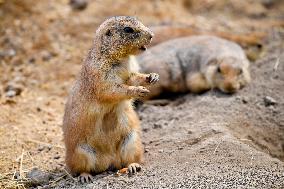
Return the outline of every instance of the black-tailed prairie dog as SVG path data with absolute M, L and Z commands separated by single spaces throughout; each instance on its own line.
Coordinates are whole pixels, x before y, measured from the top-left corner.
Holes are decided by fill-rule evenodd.
M 217 88 L 226 93 L 234 93 L 244 86 L 250 81 L 249 62 L 244 52 L 240 46 L 233 42 L 213 36 L 194 36 L 190 37 L 180 38 L 167 41 L 151 48 L 146 52 L 129 61 L 140 65 L 140 70 L 144 73 L 149 73 L 154 72 L 160 75 L 160 82 L 148 88 L 152 92 L 147 98 L 155 97 L 165 92 L 181 92 L 181 93 L 190 91 L 196 93 L 200 93 L 210 89 Z
M 158 74 L 143 74 L 130 71 L 130 66 L 127 60 L 130 54 L 135 54 L 146 49 L 145 45 L 149 44 L 153 36 L 152 32 L 134 17 L 121 16 L 110 18 L 103 22 L 96 31 L 94 43 L 85 60 L 78 78 L 70 93 L 68 100 L 66 104 L 63 124 L 64 138 L 66 149 L 66 163 L 69 170 L 73 175 L 80 175 L 79 178 L 82 182 L 88 182 L 92 180 L 92 173 L 98 173 L 110 169 L 117 169 L 128 168 L 128 172 L 133 173 L 141 169 L 140 164 L 143 158 L 143 150 L 140 135 L 140 130 L 139 119 L 134 111 L 131 103 L 131 99 L 139 97 L 143 97 L 150 92 L 144 86 L 154 83 L 158 80 Z

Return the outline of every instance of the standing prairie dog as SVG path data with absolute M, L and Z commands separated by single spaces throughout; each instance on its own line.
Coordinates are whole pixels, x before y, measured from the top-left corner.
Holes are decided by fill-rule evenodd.
M 146 49 L 145 45 L 149 44 L 153 36 L 152 32 L 134 17 L 120 16 L 110 18 L 101 24 L 97 30 L 95 36 L 94 44 L 85 60 L 78 78 L 70 94 L 66 104 L 63 125 L 64 138 L 66 149 L 66 163 L 69 170 L 73 175 L 79 175 L 80 182 L 88 182 L 93 180 L 92 173 L 97 173 L 105 171 L 109 169 L 117 169 L 128 168 L 128 173 L 134 173 L 140 170 L 143 157 L 143 150 L 140 135 L 140 129 L 139 120 L 132 106 L 131 99 L 145 96 L 150 92 L 144 86 L 154 83 L 158 80 L 158 75 L 153 73 L 149 74 L 144 74 L 131 72 L 129 63 L 126 61 L 129 55 L 137 53 Z
M 152 93 L 146 98 L 151 98 L 156 97 L 165 92 L 179 92 L 181 93 L 190 91 L 194 93 L 201 93 L 210 89 L 217 88 L 226 93 L 234 93 L 244 86 L 250 81 L 249 62 L 244 52 L 240 46 L 233 42 L 213 36 L 191 36 L 167 41 L 151 48 L 146 52 L 136 57 L 136 59 L 130 59 L 130 62 L 138 65 L 143 73 L 147 73 L 154 72 L 160 75 L 160 82 L 148 88 Z

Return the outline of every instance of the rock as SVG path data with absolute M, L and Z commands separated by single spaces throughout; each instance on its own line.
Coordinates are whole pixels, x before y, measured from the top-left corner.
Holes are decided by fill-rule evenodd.
M 261 0 L 261 2 L 265 7 L 269 8 L 273 6 L 277 1 L 278 0 Z
M 69 3 L 74 10 L 84 10 L 87 6 L 88 4 L 86 0 L 70 0 L 70 2 Z
M 47 146 L 40 146 L 37 150 L 40 152 L 44 150 L 46 147 Z
M 163 153 L 164 151 L 165 150 L 161 149 L 157 151 L 160 153 Z
M 18 173 L 17 171 L 14 175 L 14 179 L 16 179 L 16 180 L 21 178 L 20 175 L 19 171 Z
M 247 104 L 249 101 L 250 100 L 246 97 L 242 97 L 238 96 L 237 95 L 236 100 L 240 101 L 244 104 Z
M 48 51 L 43 51 L 41 52 L 42 60 L 45 61 L 49 61 L 53 56 L 53 54 Z
M 191 134 L 194 133 L 190 130 L 188 130 L 187 134 Z
M 266 106 L 276 105 L 277 103 L 277 101 L 271 97 L 269 96 L 265 96 L 263 100 L 264 100 L 265 107 Z
M 16 51 L 14 49 L 10 49 L 5 51 L 0 51 L 0 57 L 12 57 L 16 55 Z
M 142 131 L 144 132 L 148 132 L 150 130 L 147 128 L 143 128 Z
M 40 185 L 44 185 L 49 184 L 49 181 L 52 177 L 53 176 L 49 173 L 42 171 L 37 168 L 33 168 L 32 170 L 27 173 L 27 179 L 28 177 L 31 181 L 31 184 L 34 186 Z
M 31 63 L 35 63 L 36 59 L 33 57 L 32 57 L 28 59 L 28 63 L 33 64 Z
M 153 127 L 154 129 L 158 129 L 162 128 L 162 125 L 158 123 L 154 123 Z
M 12 98 L 12 97 L 16 96 L 16 92 L 11 90 L 12 91 L 7 91 L 6 93 L 6 97 Z
M 242 100 L 243 103 L 246 104 L 248 103 L 248 99 L 245 97 L 243 97 Z
M 8 87 L 7 85 L 5 89 L 4 89 L 6 93 L 6 97 L 10 97 L 10 98 L 15 96 L 20 95 L 23 89 L 24 88 L 20 85 L 16 84 L 9 84 Z

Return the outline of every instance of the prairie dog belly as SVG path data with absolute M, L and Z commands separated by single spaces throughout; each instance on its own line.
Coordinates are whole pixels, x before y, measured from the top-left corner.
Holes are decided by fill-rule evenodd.
M 89 137 L 87 143 L 91 144 L 92 148 L 96 150 L 96 161 L 95 168 L 97 172 L 105 170 L 112 167 L 119 169 L 123 164 L 123 160 L 127 156 L 132 153 L 137 135 L 135 128 L 131 128 L 129 124 L 132 124 L 132 118 L 129 114 L 129 109 L 130 101 L 124 101 L 114 106 L 110 105 L 107 109 L 107 106 L 103 106 L 104 108 L 100 110 L 100 116 L 96 118 L 96 123 L 95 129 Z

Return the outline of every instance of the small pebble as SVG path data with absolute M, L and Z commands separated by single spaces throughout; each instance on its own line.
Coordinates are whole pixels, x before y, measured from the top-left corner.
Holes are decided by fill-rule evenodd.
M 70 0 L 70 3 L 69 3 L 74 10 L 84 10 L 87 6 L 88 4 L 86 0 Z
M 4 89 L 6 93 L 6 97 L 13 97 L 21 94 L 22 90 L 23 90 L 22 86 L 15 84 L 10 84 Z
M 16 55 L 16 51 L 14 49 L 10 49 L 5 51 L 0 51 L 0 57 L 12 57 Z
M 158 129 L 162 128 L 162 125 L 157 123 L 154 123 L 153 127 L 154 129 Z
M 35 63 L 36 59 L 33 57 L 31 57 L 28 61 L 28 63 L 33 64 L 31 63 Z
M 43 151 L 45 148 L 45 146 L 41 146 L 36 150 L 41 151 Z
M 248 103 L 248 99 L 245 97 L 243 97 L 242 100 L 243 104 L 247 104 Z
M 44 61 L 48 61 L 53 57 L 52 53 L 51 53 L 48 51 L 42 51 L 41 54 L 43 62 Z
M 277 101 L 271 97 L 269 96 L 265 96 L 264 98 L 264 102 L 265 106 L 267 106 L 276 105 L 277 103 Z
M 16 96 L 16 92 L 11 90 L 11 91 L 6 92 L 6 97 L 12 98 L 12 97 Z
M 14 179 L 20 179 L 20 173 L 18 172 L 17 171 L 14 175 Z
M 33 168 L 32 170 L 27 173 L 27 179 L 28 177 L 31 181 L 31 184 L 35 186 L 40 185 L 44 185 L 49 184 L 49 180 L 53 177 L 52 176 L 50 173 L 42 171 L 37 168 Z
M 147 128 L 143 128 L 142 131 L 144 132 L 148 132 L 150 130 Z

